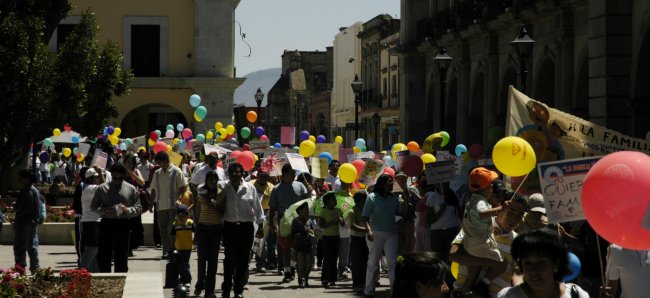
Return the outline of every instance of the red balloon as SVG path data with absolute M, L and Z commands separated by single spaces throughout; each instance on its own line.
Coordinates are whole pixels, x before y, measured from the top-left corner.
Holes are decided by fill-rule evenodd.
M 420 175 L 423 170 L 424 165 L 422 160 L 419 156 L 413 155 L 408 155 L 403 161 L 401 167 L 402 172 L 404 172 L 407 176 L 411 177 L 415 177 Z
M 236 150 L 235 150 L 231 152 L 230 157 L 231 158 L 237 158 L 240 154 L 241 156 L 242 151 Z
M 477 159 L 479 158 L 483 155 L 484 149 L 483 145 L 481 144 L 471 144 L 469 148 L 468 153 L 471 159 Z
M 598 161 L 589 171 L 584 181 L 581 192 L 582 209 L 589 223 L 597 233 L 607 240 L 625 248 L 636 250 L 650 249 L 650 230 L 643 227 L 642 223 L 645 217 L 650 215 L 650 157 L 644 153 L 628 151 L 622 151 L 607 155 Z
M 156 154 L 159 152 L 166 152 L 167 150 L 167 145 L 166 143 L 162 141 L 159 141 L 155 143 L 154 148 L 154 154 Z
M 249 151 L 250 149 L 250 145 L 248 144 L 244 144 L 243 147 L 243 151 Z
M 255 157 L 253 152 L 249 151 L 245 151 L 240 153 L 237 158 L 237 162 L 241 164 L 245 171 L 249 171 L 253 168 L 255 161 Z
M 393 168 L 389 167 L 385 167 L 383 173 L 386 174 L 390 175 L 391 177 L 395 177 L 395 170 Z
M 362 172 L 365 167 L 365 161 L 361 160 L 362 159 L 358 159 L 354 161 L 353 160 L 352 165 L 356 168 L 357 172 L 357 179 L 359 178 Z
M 183 129 L 182 133 L 181 133 L 183 138 L 185 139 L 189 139 L 193 136 L 192 131 L 192 130 L 188 128 L 184 128 L 186 129 Z
M 153 140 L 154 142 L 158 140 L 158 135 L 155 131 L 151 131 L 153 132 L 150 132 L 149 137 L 149 139 Z
M 261 137 L 260 135 L 260 140 L 265 141 L 269 140 L 268 137 L 269 136 L 263 135 Z

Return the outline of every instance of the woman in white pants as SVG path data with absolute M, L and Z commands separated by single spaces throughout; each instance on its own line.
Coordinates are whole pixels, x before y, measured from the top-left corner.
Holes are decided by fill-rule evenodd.
M 369 256 L 367 266 L 365 289 L 365 293 L 366 297 L 374 295 L 376 283 L 379 277 L 379 259 L 384 251 L 387 262 L 390 282 L 392 287 L 395 274 L 395 266 L 398 250 L 398 230 L 395 216 L 399 213 L 399 200 L 392 194 L 394 181 L 390 175 L 382 174 L 378 179 L 371 194 L 367 197 L 362 213 L 367 231 L 367 242 L 369 250 Z

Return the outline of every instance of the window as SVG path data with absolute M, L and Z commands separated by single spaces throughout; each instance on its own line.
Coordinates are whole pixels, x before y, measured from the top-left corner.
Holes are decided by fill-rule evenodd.
M 131 66 L 134 76 L 145 77 L 156 77 L 160 76 L 160 25 L 131 25 Z
M 383 78 L 382 94 L 383 98 L 387 98 L 388 96 L 387 88 L 388 86 L 387 78 Z
M 397 96 L 398 92 L 397 85 L 397 76 L 395 75 L 393 75 L 392 77 L 391 94 L 392 98 L 393 97 Z
M 315 91 L 322 91 L 326 90 L 327 86 L 326 85 L 326 74 L 323 72 L 315 72 L 314 75 L 314 85 Z
M 73 30 L 75 25 L 76 24 L 60 24 L 57 26 L 56 35 L 56 46 L 57 52 L 61 47 L 62 45 Z

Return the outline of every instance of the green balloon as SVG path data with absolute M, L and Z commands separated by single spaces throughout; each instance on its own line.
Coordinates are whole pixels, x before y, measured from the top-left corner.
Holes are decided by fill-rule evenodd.
M 53 143 L 50 138 L 47 138 L 43 140 L 43 144 L 47 147 L 52 146 L 53 144 Z
M 195 112 L 198 118 L 202 120 L 203 119 L 206 117 L 207 113 L 207 109 L 203 106 L 198 106 Z
M 449 142 L 450 141 L 450 137 L 448 133 L 445 131 L 441 131 L 440 134 L 441 135 L 443 139 L 441 143 L 441 147 L 445 147 Z
M 199 134 L 196 136 L 196 140 L 199 141 L 205 141 L 205 136 L 203 134 Z
M 244 139 L 248 139 L 251 133 L 251 132 L 250 128 L 246 127 L 243 127 L 240 132 L 241 137 Z
M 166 130 L 172 130 L 173 131 L 174 130 L 174 126 L 172 124 L 168 124 L 166 127 Z

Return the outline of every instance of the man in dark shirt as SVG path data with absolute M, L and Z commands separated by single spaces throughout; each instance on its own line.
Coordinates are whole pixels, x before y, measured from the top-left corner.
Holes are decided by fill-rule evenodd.
M 18 184 L 20 191 L 15 204 L 16 217 L 14 223 L 15 236 L 13 249 L 14 249 L 15 264 L 25 268 L 27 264 L 26 259 L 27 250 L 32 247 L 37 225 L 39 220 L 39 193 L 32 189 L 32 184 L 36 182 L 36 178 L 35 174 L 27 170 L 21 170 L 18 175 Z

